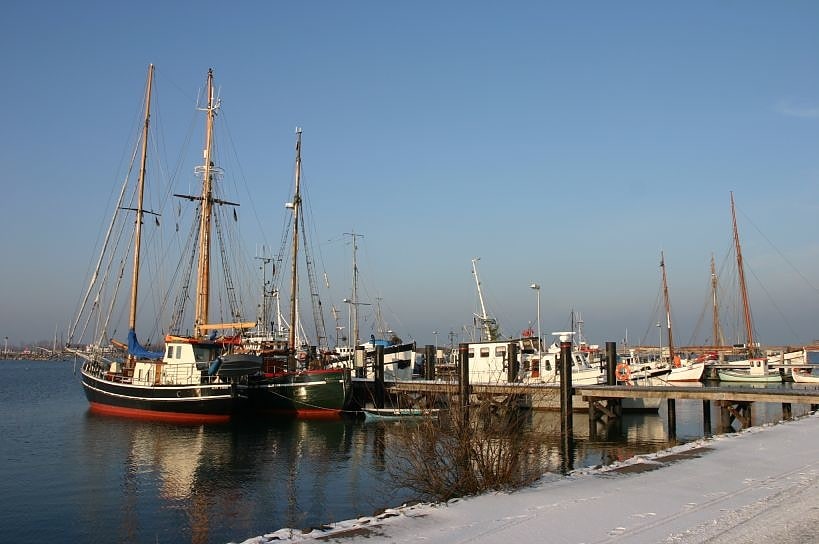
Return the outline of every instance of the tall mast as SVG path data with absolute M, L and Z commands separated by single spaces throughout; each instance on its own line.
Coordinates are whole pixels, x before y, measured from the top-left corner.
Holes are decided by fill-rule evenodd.
M 668 292 L 667 279 L 664 257 L 664 254 L 661 250 L 661 261 L 660 265 L 662 272 L 662 278 L 663 292 L 666 314 L 667 331 L 669 351 L 669 359 L 673 363 L 675 354 L 674 349 L 671 318 L 670 299 Z
M 138 183 L 137 203 L 135 225 L 133 265 L 129 321 L 129 331 L 135 331 L 136 323 L 141 243 L 141 234 L 143 219 L 143 198 L 146 169 L 150 114 L 150 104 L 151 100 L 154 65 L 150 63 L 148 71 L 145 100 L 145 113 L 142 140 L 142 152 Z
M 296 132 L 297 136 L 296 149 L 295 174 L 295 195 L 292 203 L 293 211 L 293 242 L 291 272 L 290 315 L 290 326 L 288 340 L 288 371 L 296 371 L 295 344 L 295 337 L 297 322 L 297 289 L 298 285 L 297 276 L 298 262 L 297 264 L 299 233 L 299 218 L 301 201 L 300 194 L 301 160 L 301 143 L 302 129 L 297 127 Z
M 353 232 L 348 234 L 351 236 L 353 244 L 352 277 L 351 308 L 353 331 L 353 346 L 354 348 L 359 345 L 360 339 L 360 334 L 358 314 L 358 298 L 357 291 L 358 279 L 357 256 L 357 237 L 363 236 Z
M 720 346 L 724 344 L 724 341 L 720 324 L 718 304 L 718 297 L 717 293 L 718 287 L 718 280 L 715 269 L 714 257 L 712 253 L 711 260 L 711 285 L 712 293 L 713 323 L 712 340 L 715 346 Z
M 744 271 L 744 267 L 739 238 L 738 230 L 735 213 L 735 206 L 732 191 L 730 194 L 732 218 L 734 241 L 737 263 L 740 287 L 747 338 L 747 348 L 750 355 L 755 351 L 755 345 L 753 331 L 753 327 Z
M 214 164 L 212 159 L 213 141 L 213 128 L 214 120 L 218 106 L 214 99 L 213 80 L 213 70 L 209 68 L 207 79 L 206 129 L 205 147 L 203 152 L 204 162 L 202 169 L 203 183 L 201 202 L 201 210 L 199 236 L 197 293 L 195 309 L 194 335 L 198 337 L 203 335 L 205 330 L 203 327 L 209 322 L 210 261 L 210 251 L 213 201 L 213 176 Z

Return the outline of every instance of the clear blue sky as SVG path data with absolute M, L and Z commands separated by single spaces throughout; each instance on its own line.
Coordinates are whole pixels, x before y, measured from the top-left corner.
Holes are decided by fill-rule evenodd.
M 324 265 L 337 288 L 325 308 L 349 295 L 350 246 L 341 233 L 361 232 L 362 297 L 381 298 L 388 325 L 403 338 L 429 344 L 470 323 L 477 301 L 470 260 L 477 256 L 488 306 L 506 334 L 514 334 L 536 320 L 536 297 L 529 284 L 542 284 L 542 331 L 565 330 L 571 308 L 581 311 L 589 341 L 622 340 L 656 342 L 654 310 L 660 283 L 659 252 L 665 251 L 677 343 L 686 343 L 693 334 L 707 298 L 710 254 L 721 263 L 731 242 L 729 191 L 734 190 L 756 326 L 762 343 L 805 343 L 819 337 L 819 3 L 813 1 L 549 2 L 28 2 L 5 2 L 0 30 L 3 54 L 0 229 L 0 335 L 13 345 L 50 338 L 72 318 L 98 234 L 110 211 L 107 206 L 141 98 L 147 64 L 154 63 L 164 90 L 193 100 L 208 68 L 213 66 L 242 171 L 265 233 L 247 242 L 276 244 L 292 177 L 294 127 L 304 127 L 304 167 Z M 190 110 L 167 119 L 189 121 Z

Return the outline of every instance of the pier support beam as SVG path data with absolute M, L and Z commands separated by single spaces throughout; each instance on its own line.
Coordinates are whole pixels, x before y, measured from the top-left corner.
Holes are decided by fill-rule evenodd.
M 791 403 L 782 403 L 782 416 L 783 420 L 788 420 L 792 419 L 792 408 Z
M 711 404 L 709 400 L 702 400 L 703 412 L 703 436 L 707 438 L 712 436 L 711 413 Z

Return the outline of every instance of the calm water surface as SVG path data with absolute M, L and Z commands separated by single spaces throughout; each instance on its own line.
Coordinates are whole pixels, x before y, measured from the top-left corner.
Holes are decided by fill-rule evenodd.
M 339 421 L 290 420 L 220 425 L 178 425 L 100 416 L 89 411 L 74 362 L 0 361 L 0 493 L 0 541 L 100 543 L 115 542 L 174 543 L 233 543 L 285 527 L 311 527 L 373 513 L 376 509 L 398 505 L 414 496 L 406 489 L 396 489 L 387 472 L 391 426 L 371 425 L 351 418 Z M 665 448 L 669 445 L 664 408 L 657 414 L 625 414 L 621 426 L 599 429 L 596 441 L 588 440 L 588 419 L 582 414 L 575 416 L 575 448 L 571 455 L 574 468 L 602 464 Z M 559 420 L 555 413 L 532 412 L 529 425 L 549 444 L 548 469 L 560 471 Z M 702 437 L 702 402 L 677 402 L 677 443 Z M 780 406 L 754 405 L 753 424 L 775 421 L 781 417 Z M 714 432 L 721 432 L 717 410 L 711 418 Z M 793 406 L 794 416 L 807 411 Z

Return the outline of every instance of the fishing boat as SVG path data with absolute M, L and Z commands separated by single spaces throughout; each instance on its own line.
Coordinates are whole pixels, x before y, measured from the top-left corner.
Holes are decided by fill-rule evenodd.
M 819 375 L 814 374 L 812 369 L 798 369 L 794 368 L 791 373 L 794 383 L 819 384 Z
M 731 382 L 770 383 L 782 382 L 782 376 L 779 371 L 770 370 L 767 363 L 767 360 L 763 358 L 751 359 L 749 368 L 745 369 L 730 369 L 718 368 L 718 374 L 720 381 Z
M 248 343 L 248 347 L 264 358 L 262 372 L 249 378 L 248 383 L 239 385 L 239 391 L 247 396 L 250 409 L 257 414 L 266 415 L 288 414 L 298 417 L 321 418 L 338 418 L 350 400 L 352 390 L 350 369 L 344 368 L 326 368 L 324 357 L 314 357 L 313 350 L 297 341 L 296 334 L 298 319 L 297 307 L 299 288 L 299 253 L 300 227 L 303 227 L 301 187 L 301 153 L 302 131 L 299 127 L 296 132 L 295 193 L 292 201 L 285 206 L 292 210 L 292 244 L 290 276 L 290 319 L 286 344 L 275 337 L 267 341 L 263 338 L 252 344 Z
M 127 207 L 122 201 L 130 181 L 125 181 L 91 282 L 69 333 L 70 347 L 76 334 L 80 336 L 78 325 L 85 314 L 86 327 L 90 319 L 89 307 L 100 309 L 100 299 L 110 288 L 102 278 L 101 270 L 115 268 L 105 253 L 109 247 L 118 245 L 111 235 L 117 222 L 126 221 L 122 216 L 127 211 L 135 211 L 129 320 L 127 344 L 113 340 L 106 344 L 106 327 L 97 332 L 97 342 L 82 349 L 71 347 L 71 352 L 84 359 L 81 374 L 82 385 L 92 409 L 99 412 L 171 420 L 224 421 L 230 418 L 242 400 L 237 393 L 237 384 L 260 369 L 261 357 L 235 351 L 232 337 L 216 337 L 219 330 L 239 330 L 256 324 L 247 322 L 213 324 L 209 322 L 211 230 L 215 205 L 234 205 L 214 195 L 214 179 L 219 173 L 213 162 L 213 129 L 218 103 L 214 98 L 212 69 L 207 76 L 206 132 L 203 166 L 196 168 L 202 179 L 202 193 L 196 196 L 176 195 L 198 203 L 198 224 L 193 227 L 199 234 L 194 255 L 185 259 L 193 264 L 193 256 L 198 257 L 194 335 L 166 334 L 162 351 L 148 350 L 140 344 L 136 332 L 143 222 L 145 215 L 154 213 L 144 209 L 144 198 L 152 86 L 154 69 L 152 64 L 148 71 L 145 99 L 145 114 L 141 138 L 141 160 L 136 188 L 136 208 Z M 110 311 L 104 322 L 110 319 Z

